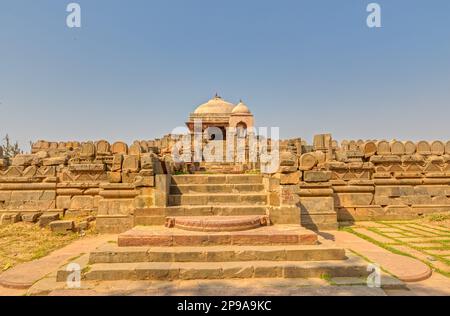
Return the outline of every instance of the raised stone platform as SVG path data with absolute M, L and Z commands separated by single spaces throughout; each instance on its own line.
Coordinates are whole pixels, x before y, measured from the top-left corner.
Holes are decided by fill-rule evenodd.
M 92 265 L 83 277 L 87 280 L 168 280 L 217 279 L 252 278 L 317 278 L 326 275 L 334 277 L 362 277 L 367 276 L 367 263 L 360 258 L 352 255 L 346 261 L 310 261 L 306 262 L 284 261 L 280 262 L 268 261 L 217 262 L 145 262 L 123 263 L 101 263 Z M 59 270 L 57 278 L 60 282 L 66 280 L 67 275 L 67 271 Z
M 237 231 L 243 231 L 269 225 L 270 221 L 269 217 L 265 215 L 260 216 L 256 215 L 257 216 L 192 216 L 168 217 L 166 221 L 166 227 L 173 228 L 173 227 L 185 230 L 197 231 L 214 232 Z
M 177 228 L 170 228 L 154 226 L 138 226 L 118 236 L 118 246 L 197 246 L 220 245 L 299 245 L 312 245 L 317 244 L 317 234 L 311 231 L 297 225 L 277 225 L 275 226 L 266 226 L 247 231 L 229 232 L 198 232 L 182 230 Z
M 326 245 L 288 245 L 266 246 L 221 246 L 171 247 L 120 247 L 114 244 L 104 244 L 89 254 L 89 264 L 106 263 L 156 262 L 186 262 L 193 261 L 197 262 L 262 261 L 310 261 L 333 260 L 346 260 L 345 249 Z

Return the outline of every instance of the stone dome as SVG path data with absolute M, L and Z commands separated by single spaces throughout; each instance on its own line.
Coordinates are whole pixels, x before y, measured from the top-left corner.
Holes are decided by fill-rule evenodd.
M 222 99 L 220 96 L 216 95 L 216 96 L 207 102 L 198 106 L 196 110 L 193 112 L 196 114 L 230 114 L 235 107 L 233 104 Z
M 238 105 L 232 110 L 232 114 L 251 114 L 251 113 L 248 107 L 241 101 L 240 101 Z

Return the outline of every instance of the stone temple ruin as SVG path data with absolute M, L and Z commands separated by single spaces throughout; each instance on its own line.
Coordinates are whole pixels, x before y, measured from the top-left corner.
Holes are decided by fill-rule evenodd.
M 88 262 L 90 266 L 84 277 L 88 279 L 177 279 L 275 277 L 312 277 L 327 273 L 336 276 L 359 276 L 367 274 L 366 267 L 358 258 L 330 244 L 318 244 L 317 231 L 334 230 L 344 223 L 367 220 L 412 219 L 429 213 L 450 211 L 450 141 L 413 141 L 357 140 L 337 142 L 330 134 L 315 135 L 313 144 L 309 145 L 300 138 L 279 141 L 279 168 L 275 173 L 260 174 L 260 162 L 188 163 L 174 162 L 170 156 L 178 138 L 167 135 L 160 139 L 136 141 L 129 145 L 123 142 L 110 143 L 106 140 L 79 142 L 75 141 L 59 142 L 39 141 L 33 144 L 30 154 L 21 154 L 6 160 L 0 151 L 0 224 L 5 225 L 21 221 L 34 222 L 58 232 L 85 229 L 94 220 L 99 233 L 119 233 L 117 243 L 106 245 L 90 254 Z M 186 126 L 193 133 L 195 120 L 202 119 L 202 132 L 213 126 L 223 131 L 230 126 L 241 130 L 231 137 L 248 137 L 245 131 L 254 126 L 254 118 L 247 106 L 241 102 L 236 106 L 217 96 L 197 108 L 190 116 Z M 226 141 L 208 132 L 204 142 Z M 62 268 L 58 274 L 58 280 L 63 281 L 68 273 Z M 72 215 L 83 220 L 70 220 Z

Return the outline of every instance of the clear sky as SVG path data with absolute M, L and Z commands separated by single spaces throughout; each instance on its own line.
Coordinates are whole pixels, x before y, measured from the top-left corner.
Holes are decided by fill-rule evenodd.
M 8 133 L 26 149 L 29 140 L 95 140 L 99 139 L 118 140 L 151 139 L 170 132 L 174 128 L 184 124 L 188 115 L 197 105 L 206 101 L 217 92 L 226 100 L 237 103 L 241 97 L 255 114 L 257 126 L 280 126 L 281 137 L 301 137 L 311 141 L 313 134 L 329 132 L 337 139 L 450 139 L 450 0 L 377 0 L 382 9 L 382 29 L 369 29 L 366 24 L 368 1 L 356 0 L 270 0 L 78 0 L 82 10 L 82 28 L 70 30 L 66 25 L 66 5 L 73 1 L 57 0 L 0 0 L 0 136 Z

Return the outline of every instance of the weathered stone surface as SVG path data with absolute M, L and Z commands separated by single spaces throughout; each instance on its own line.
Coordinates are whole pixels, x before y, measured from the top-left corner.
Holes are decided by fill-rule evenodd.
M 57 220 L 59 221 L 54 221 L 50 223 L 49 222 L 49 226 L 52 231 L 52 232 L 59 233 L 66 233 L 74 231 L 74 221 L 68 220 Z
M 98 213 L 100 215 L 127 215 L 131 214 L 134 209 L 134 198 L 132 199 L 104 199 L 100 201 L 99 200 Z
M 445 145 L 443 142 L 439 141 L 433 141 L 431 144 L 430 148 L 431 154 L 436 155 L 443 155 L 445 151 Z
M 154 187 L 155 185 L 155 177 L 153 176 L 137 176 L 135 179 L 134 183 L 135 187 Z
M 315 155 L 311 153 L 306 153 L 302 155 L 299 160 L 299 169 L 302 170 L 311 170 L 318 162 L 318 161 Z
M 282 173 L 278 176 L 280 176 L 280 184 L 283 185 L 288 185 L 297 184 L 300 182 L 301 172 L 299 171 L 295 171 L 297 172 L 287 173 Z
M 20 221 L 21 220 L 21 216 L 20 213 L 3 213 L 5 214 L 0 214 L 0 225 L 4 225 L 13 224 Z
M 302 197 L 300 200 L 300 205 L 302 212 L 313 213 L 325 213 L 334 212 L 334 204 L 333 197 Z
M 43 159 L 42 164 L 45 166 L 56 166 L 63 165 L 67 163 L 67 157 L 63 156 L 59 156 L 61 157 L 54 157 Z
M 335 197 L 334 201 L 336 206 L 339 207 L 339 206 L 348 207 L 354 206 L 371 205 L 375 196 L 371 193 L 337 193 L 333 196 Z
M 22 220 L 23 222 L 36 223 L 42 215 L 42 213 L 40 212 L 27 212 L 23 214 L 22 215 Z
M 284 205 L 286 206 L 276 207 L 272 207 L 269 212 L 271 222 L 275 225 L 280 224 L 299 224 L 300 222 L 300 208 L 296 206 L 290 206 Z
M 48 226 L 51 222 L 59 220 L 60 216 L 59 213 L 54 213 L 56 214 L 43 214 L 43 215 L 39 217 L 39 225 L 40 227 L 44 227 Z
M 417 153 L 423 155 L 430 155 L 431 153 L 431 148 L 430 144 L 426 141 L 419 141 L 417 144 Z
M 56 201 L 56 207 L 59 209 L 69 209 L 70 207 L 71 201 L 71 197 L 69 196 L 57 196 Z
M 377 155 L 390 155 L 391 153 L 390 145 L 389 142 L 382 140 L 377 142 Z
M 96 151 L 97 155 L 110 155 L 111 153 L 111 147 L 109 143 L 105 140 L 101 140 L 96 143 Z
M 288 152 L 281 152 L 280 155 L 280 166 L 298 167 L 298 161 L 297 157 L 294 153 Z
M 93 158 L 95 155 L 95 146 L 93 142 L 84 142 L 86 143 L 82 143 L 81 148 L 80 156 L 83 158 Z
M 390 150 L 393 155 L 401 155 L 405 154 L 405 146 L 403 142 L 397 141 L 392 141 L 390 144 Z
M 95 163 L 97 164 L 91 163 L 85 164 L 73 164 L 69 166 L 69 170 L 74 171 L 86 171 L 97 172 L 101 172 L 105 170 L 105 165 L 103 164 Z
M 91 196 L 75 196 L 71 198 L 69 210 L 70 209 L 75 210 L 90 210 L 94 209 L 94 198 Z
M 154 206 L 154 196 L 152 195 L 141 195 L 134 198 L 134 206 L 137 208 L 149 208 Z
M 116 142 L 112 145 L 111 150 L 113 154 L 123 154 L 125 155 L 128 154 L 128 146 L 126 143 L 122 142 Z
M 133 143 L 129 148 L 128 153 L 129 155 L 133 155 L 138 157 L 139 158 L 142 152 L 142 148 L 140 144 L 141 143 Z
M 139 158 L 135 156 L 131 155 L 125 155 L 124 158 L 122 166 L 122 170 L 128 172 L 135 172 L 139 171 Z
M 305 171 L 303 175 L 303 180 L 306 182 L 326 182 L 330 180 L 331 178 L 331 172 L 327 171 Z
M 120 183 L 122 179 L 122 175 L 121 172 L 108 172 L 107 177 L 108 175 L 108 181 L 111 183 Z
M 35 156 L 34 155 L 20 154 L 14 157 L 11 162 L 12 166 L 30 166 L 35 158 Z

